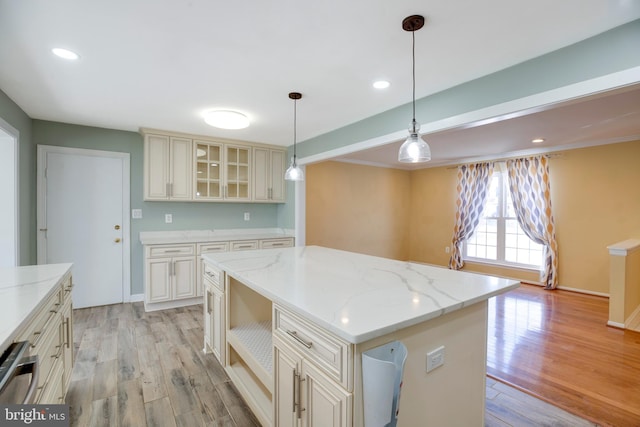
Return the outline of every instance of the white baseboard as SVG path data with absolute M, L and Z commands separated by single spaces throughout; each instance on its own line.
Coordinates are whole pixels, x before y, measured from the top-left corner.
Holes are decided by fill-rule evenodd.
M 621 329 L 625 329 L 625 325 L 623 323 L 615 322 L 609 320 L 608 322 L 607 320 L 607 325 L 610 326 Z
M 640 306 L 638 306 L 634 311 L 625 321 L 625 328 L 631 330 L 640 331 Z
M 151 303 L 145 302 L 145 312 L 148 312 L 175 308 L 193 305 L 201 304 L 205 301 L 203 297 L 197 297 L 193 298 L 183 299 L 178 300 L 170 301 L 155 303 Z
M 131 294 L 128 302 L 140 302 L 144 301 L 144 294 Z

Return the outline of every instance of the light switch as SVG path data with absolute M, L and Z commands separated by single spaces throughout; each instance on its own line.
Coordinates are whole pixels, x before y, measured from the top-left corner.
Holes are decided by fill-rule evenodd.
M 165 214 L 165 223 L 172 223 L 172 214 Z
M 245 221 L 249 221 L 250 219 L 250 214 L 249 212 L 245 212 L 244 215 L 244 219 Z
M 140 209 L 132 209 L 132 218 L 135 219 L 141 219 L 142 217 L 142 210 Z

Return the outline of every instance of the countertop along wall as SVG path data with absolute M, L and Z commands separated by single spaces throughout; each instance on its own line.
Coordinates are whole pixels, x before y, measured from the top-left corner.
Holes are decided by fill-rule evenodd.
M 144 293 L 143 276 L 143 248 L 139 240 L 139 232 L 145 231 L 194 230 L 256 228 L 278 228 L 278 209 L 276 204 L 235 203 L 143 202 L 143 138 L 139 133 L 37 120 L 33 120 L 33 143 L 37 144 L 129 153 L 131 170 L 130 209 L 142 209 L 143 219 L 131 219 L 130 241 L 131 245 L 131 295 Z M 173 221 L 170 225 L 164 223 L 164 213 L 173 213 Z M 244 221 L 244 212 L 250 212 L 251 221 Z M 35 177 L 35 153 L 33 159 L 33 173 Z M 31 190 L 35 194 L 35 180 Z M 35 212 L 35 201 L 33 207 Z

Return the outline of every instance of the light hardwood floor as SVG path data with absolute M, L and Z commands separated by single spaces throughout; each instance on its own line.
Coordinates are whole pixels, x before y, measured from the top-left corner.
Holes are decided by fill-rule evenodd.
M 76 361 L 67 398 L 70 409 L 71 426 L 85 427 L 102 426 L 182 426 L 186 427 L 203 426 L 253 427 L 260 426 L 213 355 L 203 353 L 202 306 L 194 306 L 145 314 L 142 302 L 89 308 L 74 311 L 74 334 Z M 547 425 L 573 427 L 594 425 L 504 384 L 487 379 L 487 413 L 485 423 L 487 427 L 518 427 Z
M 605 426 L 628 427 L 640 427 L 640 332 L 624 331 L 606 326 L 608 315 L 608 299 L 565 291 L 546 291 L 530 284 L 521 287 L 492 299 L 489 309 L 488 374 L 517 386 L 560 407 Z

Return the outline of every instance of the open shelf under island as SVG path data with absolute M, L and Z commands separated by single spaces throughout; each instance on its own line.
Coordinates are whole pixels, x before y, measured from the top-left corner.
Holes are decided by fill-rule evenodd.
M 362 372 L 362 353 L 395 340 L 402 342 L 407 350 L 399 408 L 398 423 L 399 427 L 452 425 L 483 426 L 484 419 L 487 328 L 487 299 L 517 287 L 519 283 L 511 280 L 313 246 L 202 255 L 205 268 L 203 277 L 207 291 L 205 302 L 205 350 L 214 352 L 263 426 L 365 426 Z M 427 353 L 444 346 L 444 365 L 426 372 Z

